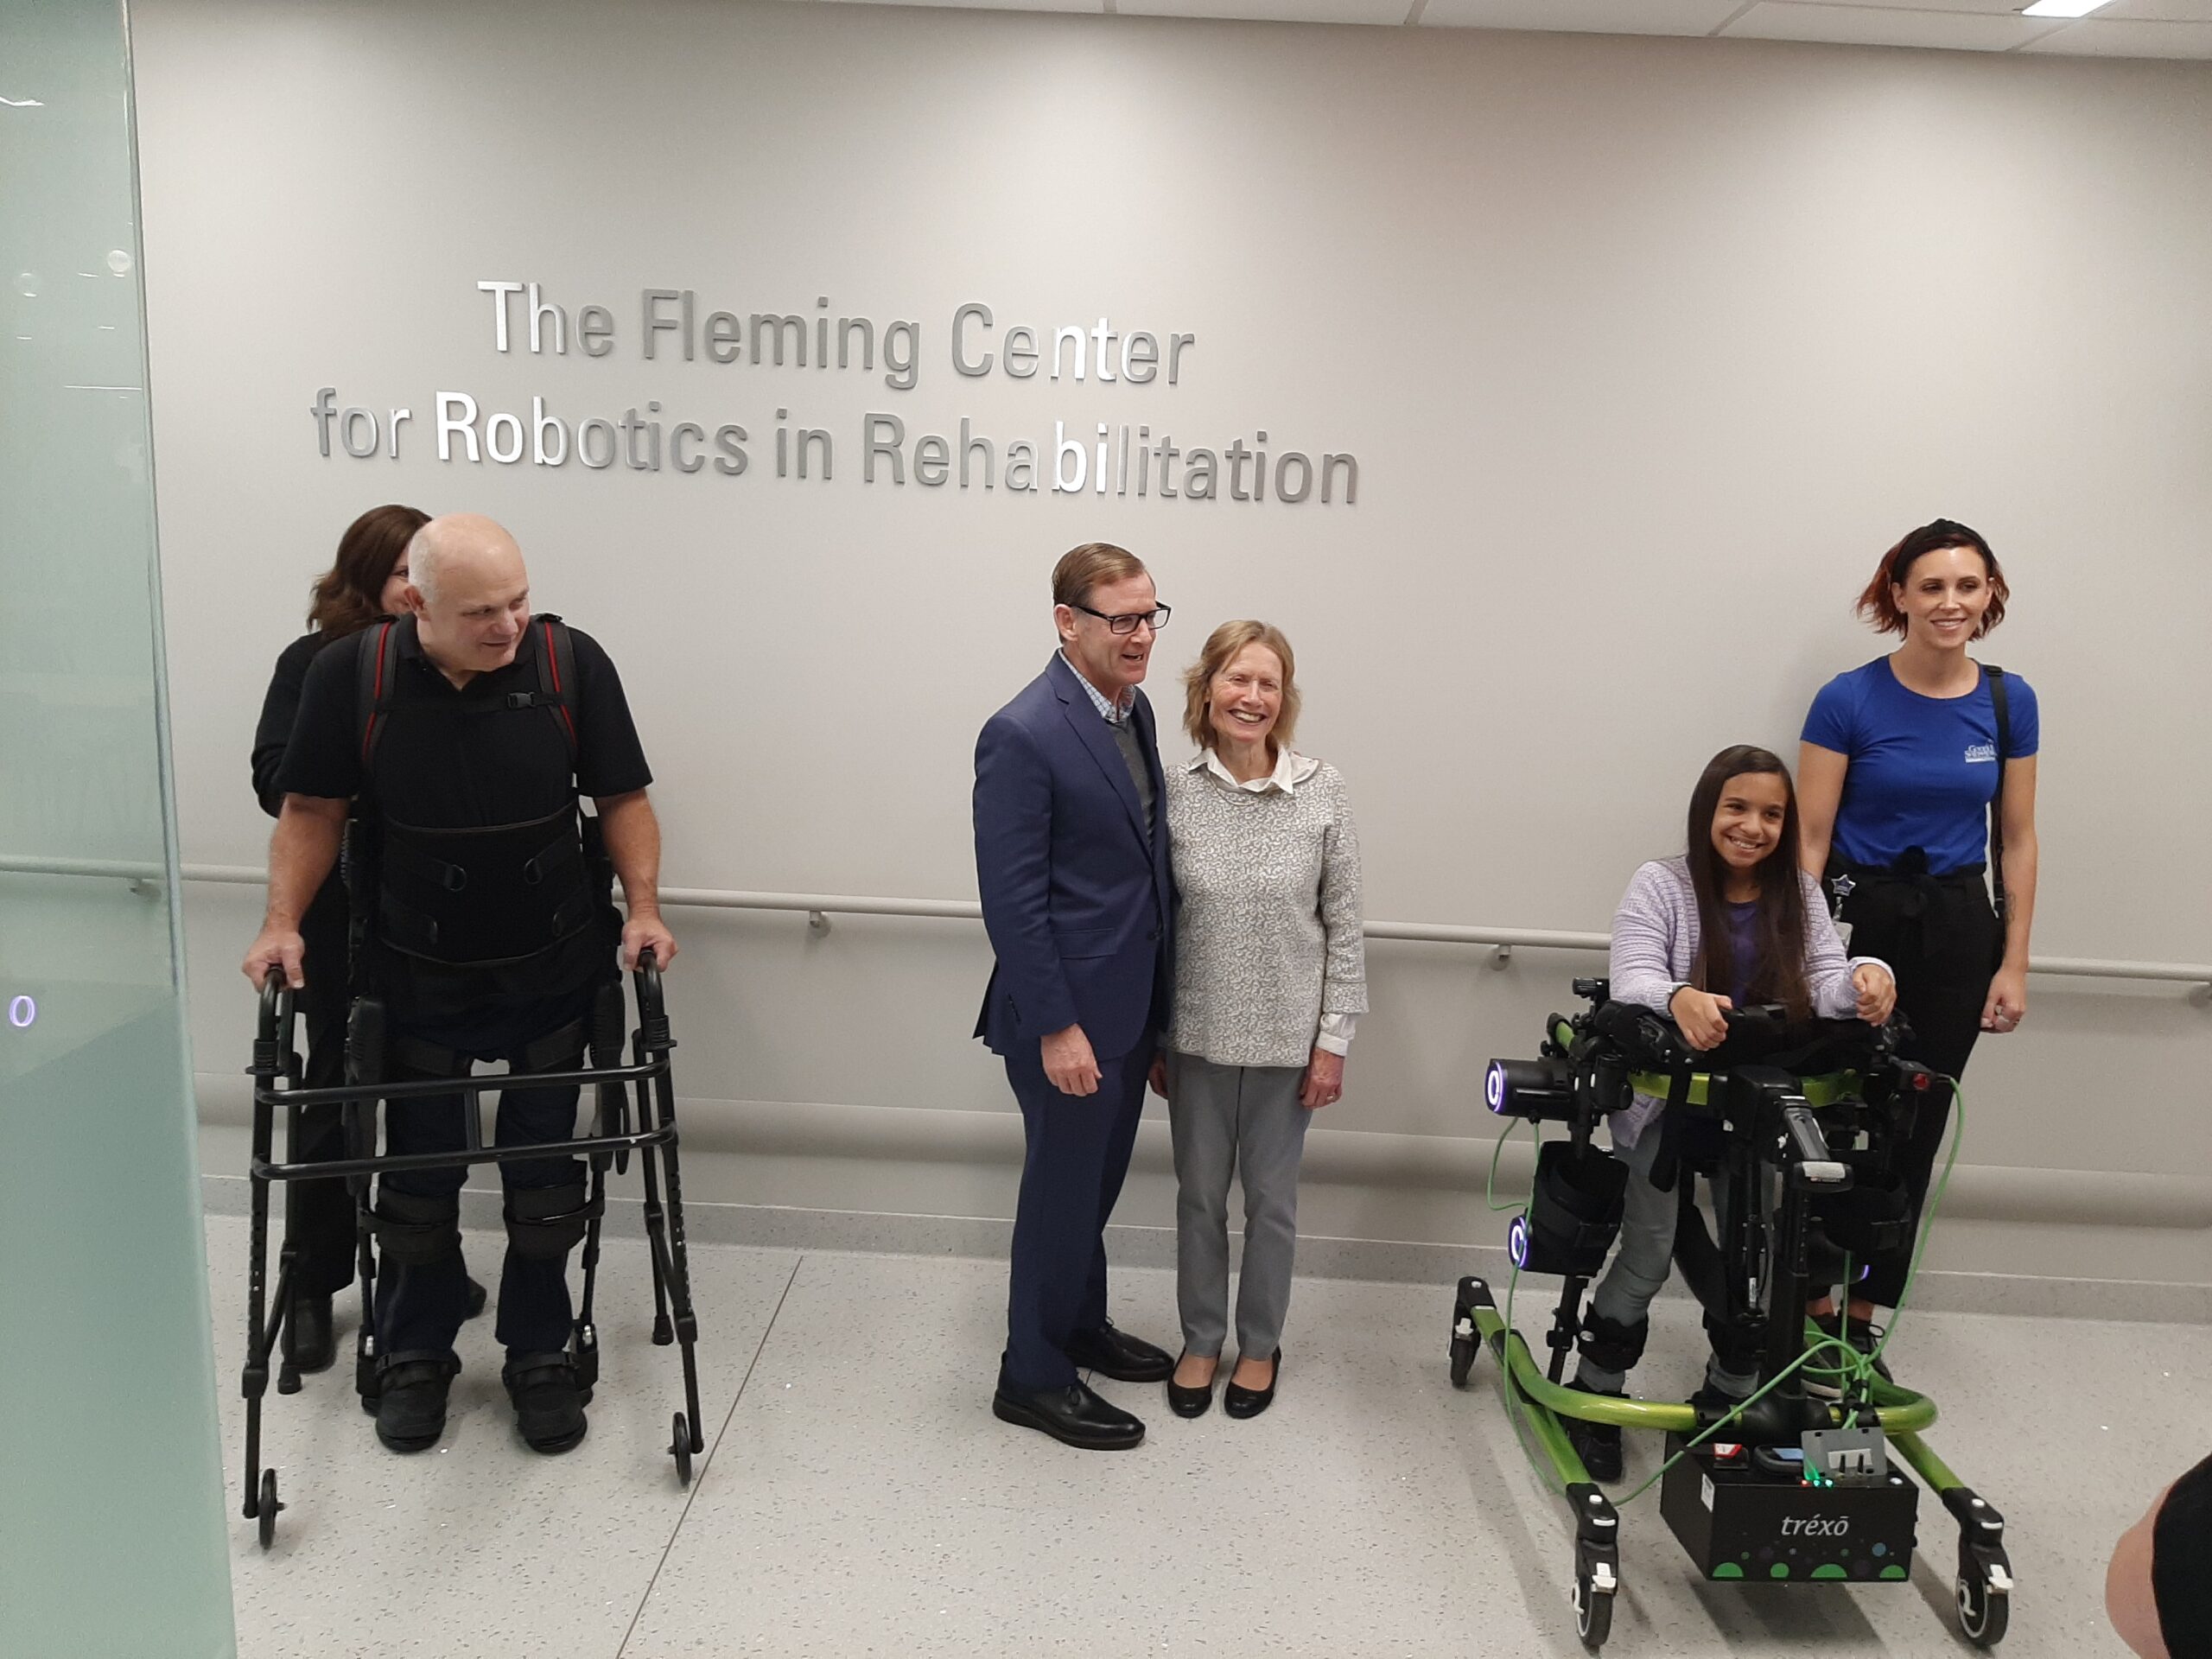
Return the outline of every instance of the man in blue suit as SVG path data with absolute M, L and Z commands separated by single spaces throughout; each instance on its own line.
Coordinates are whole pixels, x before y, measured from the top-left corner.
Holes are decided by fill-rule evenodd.
M 1027 1148 L 1013 1240 L 1007 1340 L 993 1404 L 996 1416 L 1085 1449 L 1127 1449 L 1141 1442 L 1142 1421 L 1101 1399 L 1080 1378 L 1084 1370 L 1135 1382 L 1164 1379 L 1173 1367 L 1165 1351 L 1117 1331 L 1109 1321 L 1103 1230 L 1126 1175 L 1153 1054 L 1171 1005 L 1173 899 L 1163 785 L 1153 710 L 1140 690 L 1157 632 L 1169 618 L 1141 562 L 1120 547 L 1090 543 L 1065 554 L 1053 571 L 1054 618 L 1062 645 L 1042 674 L 985 724 L 976 750 L 975 839 L 983 915 L 996 960 L 976 1032 L 1003 1059 L 1025 1122 Z

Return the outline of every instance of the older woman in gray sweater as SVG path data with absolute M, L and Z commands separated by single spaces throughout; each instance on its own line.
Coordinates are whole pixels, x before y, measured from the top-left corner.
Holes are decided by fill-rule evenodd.
M 1186 677 L 1185 729 L 1201 753 L 1165 773 L 1174 872 L 1179 894 L 1174 1013 L 1153 1086 L 1168 1098 L 1179 1193 L 1179 1299 L 1185 1351 L 1166 1387 L 1171 1408 L 1189 1418 L 1207 1409 L 1228 1326 L 1228 1192 L 1233 1173 L 1244 1192 L 1245 1238 L 1236 1308 L 1238 1359 L 1223 1400 L 1230 1416 L 1256 1416 L 1274 1398 L 1292 1277 L 1299 1169 L 1309 1115 L 1338 1099 L 1356 1015 L 1367 1008 L 1357 841 L 1343 780 L 1334 768 L 1289 747 L 1299 706 L 1292 647 L 1275 627 L 1246 620 L 1217 627 Z

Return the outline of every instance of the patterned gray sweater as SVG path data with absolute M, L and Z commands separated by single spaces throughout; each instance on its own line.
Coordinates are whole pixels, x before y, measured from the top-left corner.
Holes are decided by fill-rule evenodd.
M 1322 1014 L 1359 1014 L 1367 1010 L 1359 859 L 1356 830 L 1342 777 L 1327 763 L 1316 763 L 1312 772 L 1287 791 L 1276 784 L 1260 792 L 1235 787 L 1206 768 L 1176 766 L 1165 772 L 1174 875 L 1182 902 L 1178 917 L 1175 1003 L 1167 1046 L 1227 1065 L 1303 1066 L 1309 1062 Z

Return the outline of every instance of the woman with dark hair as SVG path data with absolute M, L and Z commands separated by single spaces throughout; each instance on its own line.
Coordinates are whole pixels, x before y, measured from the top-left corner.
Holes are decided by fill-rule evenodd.
M 1701 1052 L 1717 1047 L 1726 1035 L 1726 1011 L 1762 1002 L 1783 1005 L 1793 1021 L 1816 1017 L 1887 1020 L 1896 988 L 1886 965 L 1871 958 L 1847 959 L 1816 882 L 1798 869 L 1798 809 L 1786 766 L 1766 749 L 1738 745 L 1721 751 L 1706 766 L 1690 799 L 1684 856 L 1644 863 L 1636 871 L 1612 924 L 1610 974 L 1612 999 L 1670 1015 L 1690 1046 Z M 1609 1121 L 1614 1153 L 1630 1170 L 1617 1255 L 1594 1291 L 1580 1332 L 1580 1363 L 1573 1387 L 1618 1396 L 1646 1342 L 1649 1306 L 1670 1273 L 1679 1199 L 1655 1182 L 1663 1100 L 1640 1093 Z M 1623 1471 L 1619 1428 L 1568 1420 L 1565 1427 L 1594 1480 L 1617 1480 Z M 1744 1369 L 1743 1357 L 1715 1353 L 1707 1365 L 1706 1395 L 1734 1402 L 1747 1397 L 1756 1385 L 1756 1368 Z
M 370 509 L 350 524 L 340 538 L 334 563 L 313 585 L 308 631 L 281 652 L 263 707 L 251 753 L 252 785 L 264 811 L 276 817 L 283 799 L 275 786 L 310 663 L 323 647 L 401 609 L 409 579 L 407 546 L 429 516 L 413 507 L 389 505 Z M 284 1241 L 296 1248 L 293 1314 L 283 1332 L 285 1358 L 302 1371 L 321 1370 L 335 1358 L 331 1298 L 354 1278 L 355 1210 L 342 1179 L 288 1182 Z M 303 1083 L 309 1087 L 334 1086 L 342 1082 L 344 1031 L 347 1005 L 347 904 L 340 875 L 334 870 L 302 920 L 308 982 L 300 998 L 308 1048 Z M 337 1108 L 302 1108 L 300 1138 L 291 1152 L 301 1161 L 323 1162 L 342 1154 L 341 1123 Z M 480 1309 L 484 1292 L 471 1281 L 470 1306 Z
M 2026 682 L 1969 658 L 1967 646 L 1993 631 L 2005 616 L 2010 588 L 1986 539 L 1963 524 L 1940 518 L 1910 531 L 1886 553 L 1856 609 L 1879 632 L 1903 636 L 1898 649 L 1831 680 L 1815 697 L 1801 736 L 1804 869 L 1827 880 L 1837 919 L 1858 949 L 1876 953 L 1895 968 L 1899 1004 L 1913 1032 L 1907 1054 L 1946 1077 L 1960 1078 L 1980 1032 L 2010 1033 L 2023 1017 L 2038 859 L 2034 811 L 2039 726 L 2037 699 Z M 1825 1297 L 1810 1310 L 1821 1327 L 1870 1353 L 1879 1343 L 1875 1309 L 1897 1306 L 1910 1265 L 1910 1246 L 1875 1262 L 1841 1320 Z M 1950 1114 L 1948 1094 L 1918 1112 L 1901 1171 L 1913 1233 Z

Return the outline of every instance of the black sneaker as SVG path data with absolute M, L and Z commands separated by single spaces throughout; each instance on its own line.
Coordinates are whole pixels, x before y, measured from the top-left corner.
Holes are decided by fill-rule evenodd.
M 518 1426 L 525 1442 L 534 1450 L 549 1455 L 570 1450 L 585 1438 L 588 1425 L 583 1408 L 585 1398 L 567 1352 L 525 1352 L 510 1357 L 501 1377 L 516 1410 Z
M 1618 1425 L 1592 1422 L 1560 1412 L 1560 1421 L 1591 1479 L 1600 1484 L 1617 1483 L 1624 1478 L 1623 1431 Z M 1611 1398 L 1626 1398 L 1621 1392 L 1594 1390 L 1575 1380 L 1567 1386 L 1580 1392 Z
M 445 1427 L 449 1383 L 460 1369 L 459 1361 L 449 1354 L 408 1352 L 385 1357 L 378 1366 L 378 1390 L 375 1417 L 376 1433 L 383 1446 L 397 1453 L 412 1453 L 435 1445 Z
M 1833 1309 L 1829 1313 L 1808 1316 L 1809 1324 L 1824 1337 L 1844 1341 L 1860 1357 L 1873 1357 L 1873 1372 L 1885 1382 L 1894 1382 L 1885 1361 L 1874 1355 L 1887 1336 L 1885 1329 L 1855 1319 L 1847 1319 Z M 1840 1357 L 1829 1351 L 1810 1358 L 1801 1371 L 1806 1394 L 1817 1398 L 1840 1398 L 1847 1377 Z

